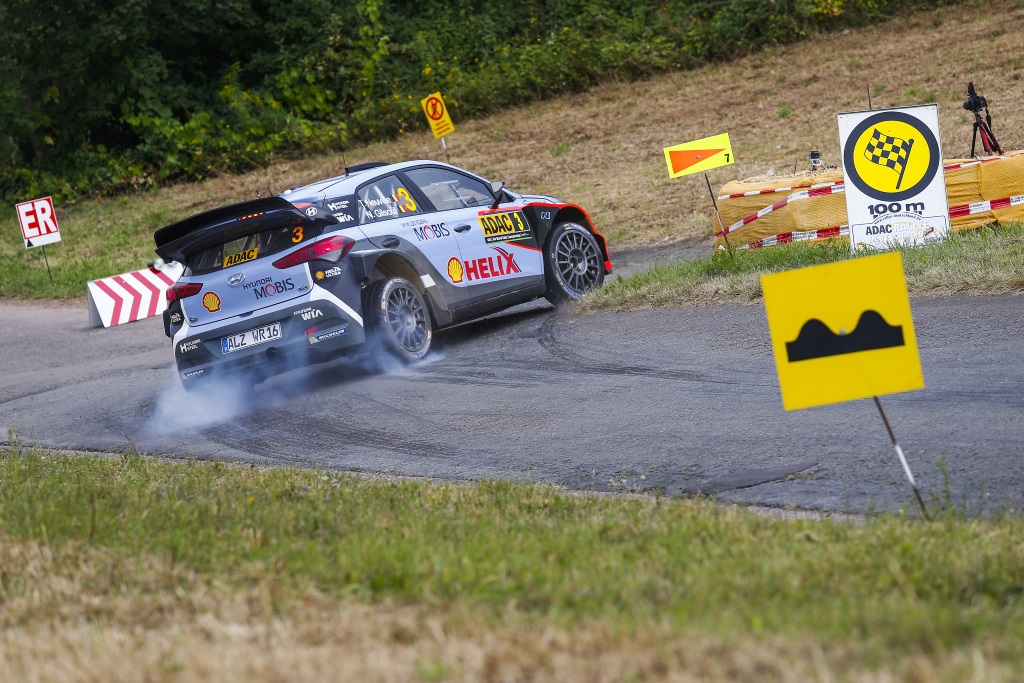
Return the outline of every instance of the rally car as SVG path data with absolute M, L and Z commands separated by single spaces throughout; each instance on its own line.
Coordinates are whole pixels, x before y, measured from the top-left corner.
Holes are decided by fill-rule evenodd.
M 172 338 L 177 371 L 187 390 L 224 376 L 249 377 L 254 383 L 293 367 L 334 358 L 371 340 L 390 353 L 410 362 L 424 357 L 430 349 L 432 331 L 543 296 L 556 305 L 573 300 L 601 284 L 611 269 L 606 243 L 583 208 L 548 197 L 518 194 L 455 166 L 433 161 L 414 161 L 395 164 L 368 163 L 346 168 L 346 174 L 281 193 L 204 212 L 159 229 L 155 234 L 156 252 L 163 260 L 183 263 L 186 270 L 166 294 L 165 333 Z

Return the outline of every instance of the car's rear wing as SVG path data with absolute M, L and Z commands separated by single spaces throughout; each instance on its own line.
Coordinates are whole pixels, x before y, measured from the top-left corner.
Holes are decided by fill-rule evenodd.
M 324 229 L 329 225 L 338 225 L 338 220 L 315 205 L 300 210 L 283 197 L 274 196 L 239 203 L 199 213 L 164 227 L 155 232 L 156 253 L 163 259 L 185 262 L 187 256 L 203 249 L 244 235 L 288 225 L 316 227 Z

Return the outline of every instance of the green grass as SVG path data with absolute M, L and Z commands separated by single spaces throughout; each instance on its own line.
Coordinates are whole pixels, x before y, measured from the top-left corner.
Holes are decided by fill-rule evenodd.
M 152 586 L 148 558 L 237 591 L 260 585 L 283 613 L 311 591 L 341 599 L 464 608 L 501 621 L 513 614 L 565 626 L 597 620 L 625 633 L 652 622 L 723 638 L 769 637 L 836 645 L 855 640 L 869 661 L 888 661 L 908 653 L 935 655 L 982 646 L 999 661 L 1024 663 L 1024 522 L 1014 514 L 991 519 L 962 519 L 950 514 L 928 524 L 888 515 L 859 524 L 810 520 L 778 520 L 697 500 L 624 498 L 570 495 L 551 487 L 492 482 L 465 485 L 362 479 L 327 470 L 260 469 L 216 463 L 162 462 L 134 455 L 115 457 L 53 455 L 16 445 L 0 457 L 0 523 L 5 537 L 38 541 L 55 553 L 83 544 L 107 551 L 109 583 L 123 590 Z M 1 625 L 11 628 L 35 612 L 12 609 L 34 590 L 34 576 L 0 572 Z M 104 601 L 96 600 L 90 619 L 104 618 Z
M 190 212 L 174 206 L 168 195 L 148 192 L 133 196 L 83 202 L 72 207 L 58 207 L 62 241 L 41 248 L 25 249 L 13 210 L 0 221 L 0 297 L 12 297 L 24 299 L 51 299 L 85 297 L 87 281 L 140 269 L 155 258 L 153 234 L 157 229 L 184 217 Z M 47 259 L 53 279 L 47 273 Z
M 854 258 L 846 240 L 830 240 L 822 242 L 798 243 L 748 250 L 735 250 L 732 256 L 723 251 L 699 260 L 654 268 L 629 277 L 609 280 L 604 287 L 586 296 L 582 310 L 589 312 L 717 303 L 747 303 L 761 299 L 760 275 Z M 925 295 L 1018 293 L 1024 291 L 1024 223 L 1011 224 L 952 233 L 944 241 L 924 246 L 901 248 L 909 291 L 913 295 Z

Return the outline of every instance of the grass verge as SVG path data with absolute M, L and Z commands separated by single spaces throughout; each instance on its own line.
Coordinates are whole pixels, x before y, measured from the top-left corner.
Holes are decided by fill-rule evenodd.
M 327 470 L 269 470 L 213 463 L 156 461 L 134 455 L 65 457 L 15 445 L 0 457 L 0 668 L 18 680 L 139 680 L 317 680 L 345 673 L 363 680 L 666 680 L 860 681 L 864 680 L 1011 681 L 1024 663 L 1024 522 L 1016 514 L 981 520 L 948 515 L 928 524 L 885 515 L 856 525 L 825 520 L 780 520 L 694 500 L 576 496 L 549 487 L 490 482 L 462 485 L 355 478 Z
M 587 296 L 582 306 L 584 312 L 633 310 L 666 306 L 708 305 L 715 303 L 748 303 L 762 299 L 760 276 L 767 274 L 854 258 L 846 240 L 830 240 L 816 243 L 797 243 L 753 250 L 736 250 L 732 256 L 724 252 L 699 260 L 658 267 L 624 278 L 610 280 L 600 289 Z M 953 233 L 944 241 L 926 246 L 901 248 L 909 292 L 913 295 L 984 294 L 1017 293 L 1024 291 L 1024 223 L 1011 224 Z

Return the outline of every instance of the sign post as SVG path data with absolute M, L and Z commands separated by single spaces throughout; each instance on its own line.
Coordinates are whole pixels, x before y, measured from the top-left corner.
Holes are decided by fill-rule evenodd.
M 715 214 L 723 231 L 723 236 L 731 255 L 731 248 L 707 174 L 707 170 L 734 163 L 734 159 L 728 134 L 724 133 L 690 142 L 664 148 L 664 152 L 670 178 L 675 178 L 694 173 L 703 172 L 713 205 Z
M 859 249 L 885 249 L 901 246 L 917 245 L 943 239 L 949 230 L 949 218 L 936 104 L 838 114 L 838 121 L 851 247 L 855 251 Z
M 761 282 L 784 408 L 788 411 L 862 398 L 873 398 L 910 484 L 926 518 L 928 514 L 915 480 L 879 400 L 878 395 L 921 389 L 924 384 L 900 252 L 891 253 L 762 276 Z
M 52 283 L 52 276 L 45 250 L 45 245 L 61 241 L 61 237 L 51 196 L 17 204 L 16 208 L 23 237 L 25 248 L 41 247 L 49 277 Z
M 442 96 L 439 91 L 421 100 L 421 103 L 435 138 L 440 140 L 446 156 L 446 160 L 450 163 L 447 146 L 444 137 L 455 130 Z

